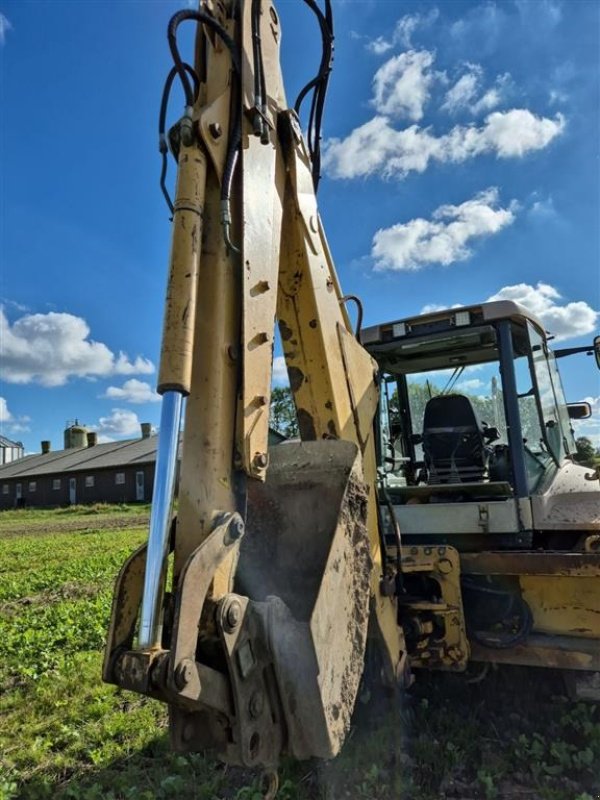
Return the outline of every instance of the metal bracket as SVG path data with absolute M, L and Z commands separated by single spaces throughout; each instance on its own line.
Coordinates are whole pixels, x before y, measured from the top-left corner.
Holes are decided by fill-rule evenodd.
M 411 546 L 402 548 L 402 572 L 406 575 L 422 572 L 435 581 L 440 590 L 441 597 L 434 600 L 415 600 L 411 597 L 404 600 L 401 594 L 398 598 L 399 616 L 407 634 L 411 666 L 461 671 L 466 668 L 470 653 L 463 610 L 460 581 L 460 559 L 458 551 L 448 546 Z
M 199 699 L 201 689 L 200 676 L 196 667 L 196 653 L 201 615 L 215 572 L 232 550 L 237 550 L 244 531 L 244 522 L 238 513 L 226 513 L 221 516 L 221 522 L 191 555 L 179 576 L 179 590 L 177 594 L 177 604 L 175 608 L 171 656 L 167 678 L 167 686 L 183 697 L 193 700 Z

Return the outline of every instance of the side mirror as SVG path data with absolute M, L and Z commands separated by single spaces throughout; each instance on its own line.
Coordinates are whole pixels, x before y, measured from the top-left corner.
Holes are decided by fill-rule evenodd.
M 593 343 L 593 350 L 597 367 L 600 369 L 600 335 L 594 338 Z
M 570 419 L 586 419 L 592 416 L 592 412 L 590 402 L 583 402 L 567 404 L 567 408 Z

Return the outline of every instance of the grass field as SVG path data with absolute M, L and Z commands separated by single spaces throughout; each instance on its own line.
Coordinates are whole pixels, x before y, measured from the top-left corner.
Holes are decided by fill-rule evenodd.
M 49 511 L 22 510 L 0 513 L 0 799 L 75 798 L 90 800 L 193 798 L 200 800 L 259 800 L 259 775 L 222 766 L 203 754 L 184 757 L 167 752 L 165 711 L 160 704 L 100 683 L 101 655 L 110 606 L 113 579 L 124 558 L 145 538 L 147 507 L 92 507 Z M 336 800 L 360 798 L 378 800 L 493 799 L 594 800 L 600 795 L 600 712 L 595 706 L 571 703 L 563 695 L 559 675 L 511 668 L 493 671 L 487 680 L 472 685 L 457 676 L 424 676 L 395 709 L 374 701 L 361 709 L 341 757 L 329 763 L 284 764 L 281 773 L 280 800 Z

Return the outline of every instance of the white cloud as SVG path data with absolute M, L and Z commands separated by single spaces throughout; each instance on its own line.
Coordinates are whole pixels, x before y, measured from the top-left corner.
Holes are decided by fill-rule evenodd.
M 285 386 L 289 385 L 288 375 L 284 357 L 282 356 L 278 356 L 273 359 L 272 384 L 276 386 Z
M 12 25 L 8 19 L 4 14 L 0 13 L 0 46 L 5 45 L 6 36 L 7 32 L 12 29 Z
M 393 42 L 385 39 L 381 35 L 375 39 L 368 42 L 366 46 L 370 51 L 377 55 L 382 55 L 394 47 Z
M 441 304 L 431 303 L 423 306 L 419 314 L 427 314 L 449 309 L 462 307 L 461 304 L 454 303 L 450 305 L 448 304 Z
M 6 399 L 0 396 L 0 423 L 4 423 L 9 422 L 13 419 L 13 414 L 9 411 Z
M 395 42 L 407 48 L 412 46 L 412 36 L 417 29 L 430 26 L 436 21 L 439 15 L 438 9 L 434 7 L 426 14 L 420 14 L 418 13 L 406 15 L 399 19 L 395 27 L 394 36 Z
M 483 388 L 487 385 L 483 380 L 476 378 L 460 380 L 455 384 L 454 389 L 459 389 L 463 391 L 472 391 Z
M 476 49 L 487 54 L 492 53 L 498 46 L 509 24 L 508 16 L 501 5 L 491 2 L 484 2 L 474 6 L 462 17 L 453 22 L 446 30 L 446 34 L 461 51 Z
M 454 113 L 460 109 L 467 108 L 474 100 L 479 89 L 481 74 L 482 70 L 478 65 L 474 65 L 471 69 L 459 78 L 459 79 L 447 92 L 443 103 L 441 109 L 450 113 Z
M 29 417 L 24 415 L 16 416 L 9 410 L 7 402 L 5 398 L 0 395 L 0 432 L 4 430 L 10 433 L 16 433 L 25 432 L 30 430 L 28 423 L 31 421 Z
M 135 404 L 159 402 L 161 398 L 159 394 L 153 390 L 151 386 L 146 382 L 133 378 L 124 382 L 123 387 L 109 386 L 105 392 L 104 397 L 112 399 L 118 399 Z
M 493 154 L 500 158 L 516 158 L 545 147 L 564 130 L 565 120 L 560 113 L 554 119 L 537 116 L 525 109 L 514 109 L 507 111 L 490 113 L 481 127 L 457 125 L 444 135 L 437 137 L 428 130 L 415 125 L 402 130 L 393 129 L 387 117 L 377 116 L 353 131 L 344 139 L 332 138 L 325 144 L 323 162 L 324 167 L 332 178 L 351 178 L 379 175 L 386 178 L 402 178 L 412 171 L 424 172 L 431 161 L 459 163 L 483 154 Z
M 515 3 L 524 23 L 528 25 L 532 25 L 539 29 L 541 25 L 552 28 L 559 24 L 562 19 L 562 12 L 561 3 L 554 0 L 536 0 L 535 4 L 528 0 L 515 0 Z
M 544 198 L 534 199 L 528 211 L 528 216 L 537 222 L 541 222 L 554 221 L 559 219 L 559 215 L 554 205 L 553 198 L 549 196 Z M 535 192 L 534 197 L 540 197 Z
M 367 49 L 377 55 L 381 55 L 391 50 L 394 46 L 399 45 L 407 49 L 412 49 L 412 36 L 418 28 L 423 28 L 433 24 L 439 15 L 438 8 L 433 8 L 426 14 L 422 14 L 416 13 L 403 16 L 397 22 L 391 37 L 387 40 L 384 36 L 380 36 L 373 40 L 369 40 L 366 45 Z
M 89 339 L 90 328 L 83 318 L 66 313 L 27 314 L 16 320 L 11 326 L 2 309 L 0 309 L 0 347 L 3 365 L 2 376 L 7 382 L 23 384 L 37 382 L 44 386 L 55 386 L 64 385 L 70 377 L 90 377 L 135 374 L 149 374 L 155 370 L 152 362 L 139 356 L 132 362 L 123 351 L 116 355 L 104 344 Z
M 128 409 L 113 408 L 109 417 L 100 417 L 98 425 L 89 426 L 95 430 L 102 436 L 104 441 L 113 441 L 115 437 L 131 437 L 140 435 L 140 421 L 136 413 Z
M 503 300 L 510 300 L 521 304 L 540 320 L 547 331 L 555 336 L 555 341 L 559 341 L 589 334 L 595 331 L 600 314 L 584 301 L 569 302 L 561 304 L 562 297 L 556 288 L 548 284 L 538 282 L 536 286 L 523 283 L 504 287 L 495 294 L 488 298 L 488 301 Z
M 378 69 L 373 78 L 374 97 L 372 103 L 379 114 L 395 117 L 404 116 L 416 121 L 423 117 L 423 109 L 429 99 L 431 86 L 435 79 L 435 74 L 430 70 L 435 57 L 430 51 L 416 51 L 412 50 L 391 58 Z
M 124 375 L 133 374 L 152 374 L 154 371 L 154 364 L 148 359 L 137 356 L 132 363 L 126 354 L 120 351 L 118 356 L 114 362 L 114 374 Z
M 515 218 L 514 203 L 507 208 L 498 208 L 498 190 L 492 187 L 459 205 L 445 205 L 438 208 L 429 220 L 418 218 L 377 231 L 374 236 L 371 253 L 375 261 L 375 270 L 418 270 L 429 264 L 437 263 L 445 265 L 468 258 L 471 254 L 469 247 L 472 240 L 493 235 L 512 223 Z
M 511 81 L 509 73 L 497 76 L 494 86 L 484 91 L 482 86 L 483 80 L 483 70 L 480 65 L 466 63 L 466 71 L 446 93 L 441 109 L 451 114 L 455 114 L 461 111 L 467 111 L 474 115 L 484 112 L 488 112 L 500 104 L 504 99 Z
M 499 157 L 520 157 L 529 152 L 544 148 L 557 136 L 564 130 L 565 122 L 564 118 L 561 114 L 557 114 L 554 119 L 538 117 L 525 109 L 514 109 L 507 112 L 494 112 L 487 117 L 481 144 L 482 151 L 494 150 Z
M 564 92 L 560 90 L 554 89 L 549 90 L 549 101 L 550 105 L 561 105 L 565 103 L 568 99 L 568 95 Z

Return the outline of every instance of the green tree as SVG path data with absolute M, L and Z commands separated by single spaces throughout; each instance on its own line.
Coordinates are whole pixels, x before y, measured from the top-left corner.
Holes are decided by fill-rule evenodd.
M 297 417 L 291 389 L 288 387 L 276 387 L 272 389 L 271 396 L 270 415 L 269 424 L 272 429 L 289 438 L 293 438 L 299 436 L 299 430 Z
M 588 437 L 583 436 L 576 439 L 577 455 L 577 460 L 582 463 L 587 464 L 585 463 L 593 464 L 595 455 L 595 447 Z

